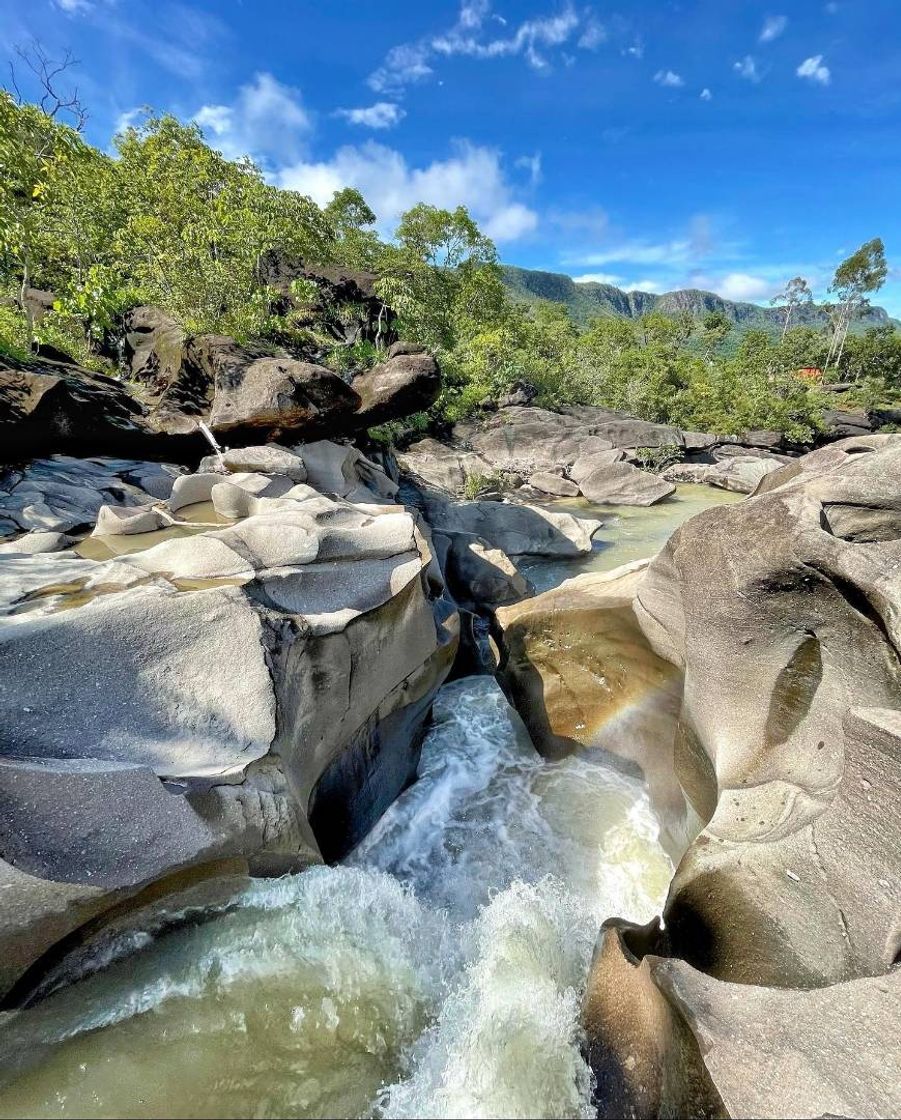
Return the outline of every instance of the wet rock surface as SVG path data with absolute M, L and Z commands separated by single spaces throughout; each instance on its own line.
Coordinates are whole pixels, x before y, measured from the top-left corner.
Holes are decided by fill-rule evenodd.
M 670 889 L 662 931 L 608 925 L 599 941 L 583 1014 L 596 1075 L 614 1076 L 623 1093 L 618 1103 L 635 1115 L 894 1115 L 901 1106 L 897 1032 L 890 1024 L 897 999 L 899 792 L 901 788 L 901 635 L 897 629 L 901 594 L 901 438 L 873 436 L 840 441 L 766 474 L 755 496 L 739 505 L 707 511 L 683 525 L 649 567 L 636 592 L 633 609 L 653 650 L 685 676 L 673 741 L 676 774 L 704 827 L 681 860 Z M 692 1072 L 688 1080 L 669 1077 L 674 1064 Z M 634 1010 L 622 1017 L 624 997 Z

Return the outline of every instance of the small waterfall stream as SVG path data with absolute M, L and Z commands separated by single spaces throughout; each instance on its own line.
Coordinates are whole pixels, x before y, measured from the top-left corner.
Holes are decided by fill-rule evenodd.
M 257 880 L 223 906 L 160 934 L 132 933 L 107 948 L 100 969 L 25 1011 L 6 1015 L 0 1031 L 0 1117 L 240 1117 L 588 1117 L 592 1114 L 590 1073 L 581 1055 L 577 1013 L 590 956 L 602 920 L 613 915 L 644 922 L 661 910 L 672 871 L 643 782 L 618 770 L 603 752 L 587 750 L 558 762 L 543 761 L 491 677 L 469 677 L 442 688 L 423 750 L 419 776 L 342 866 L 317 868 L 278 880 Z

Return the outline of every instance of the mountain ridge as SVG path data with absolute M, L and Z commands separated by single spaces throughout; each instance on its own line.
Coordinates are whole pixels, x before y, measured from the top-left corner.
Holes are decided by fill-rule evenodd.
M 699 317 L 712 311 L 722 311 L 741 329 L 760 327 L 772 331 L 781 330 L 783 309 L 775 307 L 765 307 L 749 302 L 728 300 L 712 292 L 696 289 L 681 289 L 659 294 L 635 290 L 627 291 L 612 285 L 594 281 L 577 281 L 568 275 L 501 264 L 504 284 L 513 300 L 529 303 L 547 301 L 563 303 L 579 326 L 585 326 L 592 318 L 617 316 L 635 319 L 655 309 L 670 315 L 686 310 Z M 825 326 L 828 322 L 826 315 L 817 306 L 809 305 L 796 310 L 793 322 L 798 325 Z M 855 326 L 861 328 L 896 323 L 882 307 L 871 306 L 860 315 Z

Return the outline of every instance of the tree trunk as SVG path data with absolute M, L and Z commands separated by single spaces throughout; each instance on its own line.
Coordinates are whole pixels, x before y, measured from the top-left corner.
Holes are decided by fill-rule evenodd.
M 30 280 L 31 274 L 29 257 L 26 252 L 23 262 L 23 276 L 20 291 L 20 302 L 22 310 L 25 316 L 26 324 L 27 345 L 30 352 L 35 349 L 34 322 L 34 316 L 31 303 L 26 297 L 31 285 Z

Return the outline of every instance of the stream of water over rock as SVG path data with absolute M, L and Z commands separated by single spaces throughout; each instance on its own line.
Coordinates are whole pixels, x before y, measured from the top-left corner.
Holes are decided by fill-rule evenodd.
M 643 783 L 613 767 L 603 752 L 588 750 L 553 764 L 540 758 L 491 677 L 457 680 L 439 693 L 417 780 L 398 800 L 343 866 L 317 868 L 278 880 L 257 880 L 220 908 L 159 935 L 132 932 L 107 949 L 102 968 L 29 1009 L 9 1015 L 0 1033 L 0 1116 L 586 1117 L 592 1115 L 590 1074 L 579 1049 L 578 1008 L 599 924 L 612 914 L 644 922 L 660 910 L 672 872 Z

